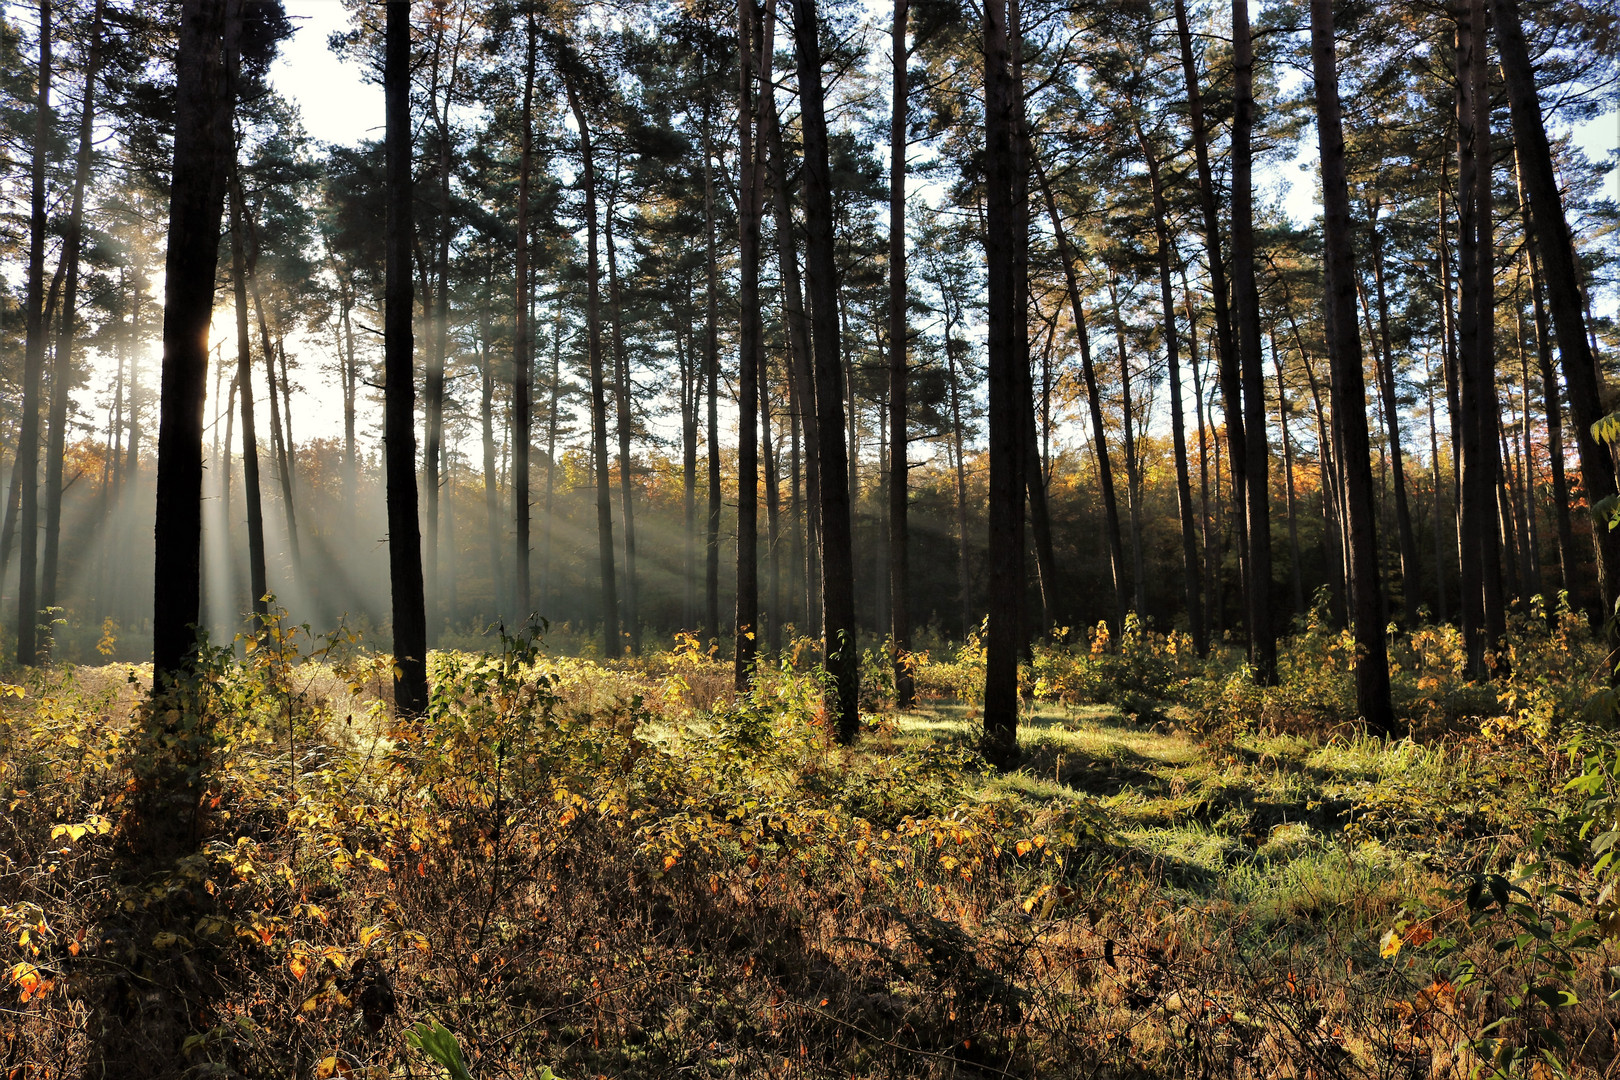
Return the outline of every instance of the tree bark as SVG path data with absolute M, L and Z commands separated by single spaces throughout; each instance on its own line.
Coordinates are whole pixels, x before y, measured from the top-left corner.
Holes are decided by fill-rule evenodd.
M 1179 345 L 1171 269 L 1171 241 L 1168 220 L 1168 209 L 1157 157 L 1138 124 L 1136 134 L 1147 165 L 1152 192 L 1155 228 L 1171 407 L 1172 436 L 1183 552 L 1184 584 L 1188 617 L 1196 650 L 1200 656 L 1207 655 L 1208 641 L 1202 612 L 1202 584 L 1198 559 L 1198 538 L 1191 489 L 1185 430 Z
M 907 366 L 908 336 L 906 242 L 906 173 L 909 53 L 906 41 L 909 0 L 895 0 L 891 30 L 892 79 L 890 138 L 889 271 L 889 428 L 890 432 L 889 533 L 890 617 L 891 652 L 897 709 L 906 710 L 914 705 L 915 691 L 910 660 L 909 557 L 908 373 Z
M 1530 206 L 1533 242 L 1545 276 L 1546 292 L 1568 394 L 1585 493 L 1593 507 L 1617 492 L 1612 454 L 1593 435 L 1592 426 L 1603 417 L 1600 376 L 1587 330 L 1574 243 L 1565 215 L 1545 128 L 1534 74 L 1515 0 L 1491 0 L 1524 189 Z M 1599 522 L 1594 528 L 1602 612 L 1613 611 L 1620 596 L 1620 533 Z M 1555 411 L 1556 393 L 1548 386 L 1549 420 Z
M 1015 201 L 1015 167 L 1022 109 L 1021 91 L 1015 81 L 1016 0 L 991 0 L 984 5 L 983 46 L 984 51 L 986 228 L 984 244 L 988 275 L 989 548 L 991 559 L 983 718 L 986 756 L 1005 764 L 1017 756 L 1018 678 L 1024 574 L 1024 441 L 1019 407 L 1029 408 L 1020 390 L 1027 379 L 1028 356 L 1018 352 L 1021 291 L 1015 281 L 1028 231 L 1023 209 Z
M 1092 437 L 1098 465 L 1099 484 L 1104 505 L 1110 565 L 1114 588 L 1115 608 L 1111 625 L 1116 638 L 1122 631 L 1125 614 L 1130 605 L 1117 496 L 1108 450 L 1107 431 L 1075 266 L 1052 190 L 1039 155 L 1032 155 L 1032 163 L 1052 224 L 1060 261 L 1062 265 L 1082 362 L 1082 373 L 1092 425 Z
M 253 632 L 257 633 L 262 629 L 267 609 L 265 598 L 268 593 L 261 485 L 254 409 L 251 344 L 247 303 L 244 207 L 240 179 L 233 168 L 230 185 L 229 200 L 232 265 L 232 282 L 236 324 L 237 368 L 236 378 L 241 415 L 244 493 L 248 534 L 250 599 L 254 619 Z
M 512 491 L 515 532 L 514 587 L 518 618 L 527 619 L 531 612 L 531 526 L 530 503 L 531 381 L 533 369 L 533 332 L 530 323 L 530 305 L 533 292 L 529 253 L 529 217 L 533 164 L 533 103 L 537 55 L 538 28 L 533 10 L 526 15 L 525 61 L 521 121 L 514 296 L 512 435 Z
M 1392 708 L 1379 579 L 1374 496 L 1370 460 L 1360 336 L 1356 320 L 1355 275 L 1348 190 L 1334 38 L 1332 0 L 1311 0 L 1311 44 L 1324 204 L 1325 325 L 1332 376 L 1333 419 L 1349 518 L 1353 630 L 1358 650 L 1356 665 L 1357 708 L 1371 732 L 1392 737 L 1399 728 Z
M 707 498 L 705 563 L 705 610 L 704 637 L 716 642 L 721 634 L 719 607 L 719 558 L 722 500 L 718 408 L 719 378 L 718 309 L 718 263 L 713 174 L 713 148 L 705 112 L 703 124 L 705 230 L 707 242 L 706 261 L 706 324 L 704 366 L 706 381 L 706 444 Z
M 622 292 L 617 268 L 616 253 L 612 223 L 615 213 L 615 200 L 610 198 L 605 219 L 604 241 L 608 258 L 610 314 L 614 353 L 614 391 L 620 480 L 621 512 L 624 530 L 623 616 L 632 656 L 641 652 L 641 634 L 636 567 L 636 536 L 634 494 L 634 471 L 631 449 L 633 431 L 632 390 L 629 355 L 624 342 Z
M 1246 531 L 1249 543 L 1246 594 L 1251 663 L 1256 681 L 1263 685 L 1275 684 L 1277 677 L 1276 631 L 1271 619 L 1272 558 L 1269 495 L 1269 462 L 1259 304 L 1255 276 L 1251 173 L 1254 115 L 1252 42 L 1248 18 L 1248 0 L 1233 0 L 1233 34 L 1235 99 L 1232 138 L 1232 280 L 1237 352 L 1242 381 L 1246 495 Z
M 31 666 L 37 662 L 38 612 L 39 415 L 48 327 L 45 311 L 43 267 L 47 226 L 46 173 L 50 134 L 52 66 L 52 0 L 40 0 L 36 107 L 31 172 L 31 209 L 25 293 L 25 351 L 22 404 L 15 469 L 22 480 L 20 496 L 20 573 L 16 630 L 16 655 L 18 664 Z M 206 347 L 204 343 L 196 394 L 197 427 L 200 441 Z M 203 154 L 219 152 L 204 140 Z M 200 491 L 201 464 L 199 444 L 197 472 Z M 213 102 L 197 102 L 199 108 L 209 107 Z M 217 164 L 207 158 L 206 168 Z
M 1420 565 L 1409 503 L 1395 381 L 1395 357 L 1390 326 L 1382 236 L 1378 228 L 1378 207 L 1375 202 L 1369 209 L 1372 266 L 1378 321 L 1376 367 L 1387 433 L 1402 577 L 1403 615 L 1409 628 L 1418 626 L 1422 592 Z
M 385 143 L 388 203 L 385 231 L 386 255 L 384 346 L 384 427 L 387 507 L 395 669 L 395 710 L 403 716 L 421 716 L 428 706 L 427 634 L 416 466 L 412 250 L 412 162 L 409 70 L 410 66 L 410 0 L 388 0 L 386 11 L 384 88 L 386 115 Z
M 1174 5 L 1183 74 L 1187 92 L 1189 122 L 1197 168 L 1199 202 L 1202 215 L 1206 260 L 1211 282 L 1211 297 L 1215 318 L 1219 379 L 1223 400 L 1231 487 L 1234 498 L 1233 520 L 1244 593 L 1248 596 L 1248 545 L 1246 464 L 1248 457 L 1245 436 L 1240 365 L 1228 305 L 1228 285 L 1222 252 L 1217 200 L 1209 157 L 1207 133 L 1185 0 L 1177 0 Z
M 759 617 L 758 575 L 759 383 L 764 353 L 759 301 L 763 160 L 755 145 L 755 88 L 758 81 L 759 14 L 754 0 L 739 0 L 738 128 L 739 308 L 738 453 L 737 586 L 734 631 L 734 686 L 744 692 L 751 686 L 758 649 Z
M 830 172 L 822 77 L 822 61 L 816 0 L 794 0 L 794 32 L 803 139 L 806 242 L 806 278 L 812 312 L 821 513 L 823 640 L 825 662 L 833 683 L 832 711 L 841 742 L 852 743 L 859 729 L 859 656 L 855 622 L 849 477 L 844 434 L 844 403 Z
M 93 15 L 87 61 L 84 72 L 85 86 L 81 109 L 72 198 L 63 245 L 62 263 L 66 266 L 60 325 L 54 357 L 46 466 L 46 508 L 45 541 L 40 590 L 40 607 L 48 610 L 56 607 L 65 439 L 73 374 L 73 350 L 76 334 L 76 307 L 83 236 L 84 198 L 92 160 L 96 87 L 102 50 L 104 0 L 97 0 Z
M 165 272 L 164 349 L 158 448 L 153 617 L 154 693 L 170 688 L 195 656 L 201 597 L 200 565 L 203 426 L 208 356 L 207 340 L 213 307 L 220 229 L 229 151 L 232 90 L 224 40 L 229 23 L 240 24 L 240 7 L 220 0 L 187 0 L 183 7 L 176 91 L 175 140 Z M 29 544 L 33 523 L 23 515 L 24 544 Z M 23 450 L 34 444 L 24 435 Z
M 603 628 L 603 656 L 609 660 L 621 654 L 614 544 L 612 537 L 611 472 L 607 446 L 605 386 L 600 323 L 600 277 L 598 235 L 597 181 L 589 122 L 572 75 L 564 67 L 563 78 L 566 96 L 580 133 L 581 181 L 584 190 L 587 237 L 587 333 L 589 365 L 593 456 L 595 466 L 598 551 Z

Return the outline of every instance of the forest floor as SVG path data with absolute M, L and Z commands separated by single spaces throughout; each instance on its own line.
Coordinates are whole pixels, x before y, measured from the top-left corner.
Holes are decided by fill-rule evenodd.
M 997 772 L 977 755 L 976 709 L 938 699 L 909 714 L 875 705 L 853 750 L 830 743 L 814 680 L 785 668 L 766 671 L 749 697 L 732 699 L 727 665 L 688 649 L 615 666 L 555 657 L 509 641 L 502 655 L 437 654 L 433 713 L 423 721 L 387 721 L 389 659 L 264 649 L 216 670 L 195 702 L 209 738 L 194 852 L 168 867 L 142 860 L 134 798 L 143 765 L 143 674 L 126 666 L 30 672 L 0 711 L 0 1024 L 0 1076 L 79 1076 L 118 1047 L 121 1075 L 410 1076 L 538 1077 L 892 1077 L 1414 1077 L 1616 1075 L 1616 932 L 1591 867 L 1553 874 L 1548 837 L 1575 818 L 1563 790 L 1582 768 L 1558 742 L 1475 722 L 1417 740 L 1371 740 L 1348 724 L 1317 731 L 1281 723 L 1277 700 L 1313 716 L 1342 686 L 1306 701 L 1297 683 L 1239 707 L 1272 717 L 1265 725 L 1211 725 L 1237 692 L 1228 670 L 1178 676 L 1148 696 L 1143 655 L 1107 672 L 1116 704 L 1083 704 L 1065 692 L 1027 701 L 1019 768 Z M 1098 652 L 1036 660 L 1032 688 L 1095 678 Z M 1407 689 L 1458 708 L 1509 693 L 1418 682 Z M 960 677 L 941 660 L 924 685 Z

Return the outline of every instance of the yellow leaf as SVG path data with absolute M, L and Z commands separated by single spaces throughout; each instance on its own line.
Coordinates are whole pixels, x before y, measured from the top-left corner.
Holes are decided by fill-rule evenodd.
M 339 1061 L 335 1054 L 324 1059 L 318 1064 L 315 1075 L 321 1080 L 328 1080 L 336 1074 L 339 1068 Z
M 362 929 L 359 936 L 360 943 L 362 947 L 367 947 L 384 933 L 384 929 L 382 925 L 378 924 Z
M 1031 850 L 1033 846 L 1029 840 L 1022 840 L 1017 842 L 1015 848 L 1017 856 L 1022 856 L 1027 854 Z
M 384 871 L 388 871 L 388 864 L 384 861 L 368 853 L 367 852 L 366 858 L 370 867 L 375 870 Z
M 307 971 L 307 967 L 302 958 L 295 956 L 289 961 L 288 968 L 295 978 L 301 980 Z
M 1388 959 L 1397 955 L 1404 944 L 1403 938 L 1395 929 L 1389 929 L 1382 938 L 1380 951 L 1381 957 Z
M 152 944 L 154 948 L 163 949 L 174 947 L 185 940 L 179 935 L 175 933 L 166 931 L 158 934 L 153 938 Z
M 672 854 L 667 854 L 664 859 L 663 867 L 666 871 L 672 868 L 677 863 L 677 857 Z
M 251 654 L 258 650 L 259 644 L 256 638 L 248 637 L 244 643 L 244 653 Z
M 38 986 L 40 980 L 38 969 L 29 963 L 19 963 L 10 970 L 10 979 L 23 989 L 25 994 L 31 993 L 34 988 Z

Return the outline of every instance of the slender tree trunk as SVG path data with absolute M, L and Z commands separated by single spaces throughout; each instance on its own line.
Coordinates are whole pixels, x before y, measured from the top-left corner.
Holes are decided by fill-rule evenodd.
M 1286 509 L 1290 542 L 1291 580 L 1294 614 L 1299 615 L 1306 611 L 1301 565 L 1301 551 L 1298 536 L 1296 486 L 1294 476 L 1294 455 L 1288 423 L 1289 409 L 1281 357 L 1276 345 L 1275 335 L 1271 334 L 1270 344 L 1277 385 L 1279 427 L 1283 449 L 1286 495 Z
M 621 497 L 621 511 L 624 528 L 623 616 L 632 655 L 640 655 L 641 634 L 636 567 L 636 535 L 634 497 L 634 471 L 631 449 L 633 431 L 632 390 L 629 356 L 624 343 L 622 293 L 618 274 L 612 224 L 615 212 L 614 200 L 610 198 L 605 219 L 604 241 L 608 258 L 610 314 L 614 353 L 614 389 Z
M 889 418 L 890 442 L 889 519 L 890 631 L 897 709 L 911 709 L 916 692 L 910 663 L 909 552 L 908 377 L 907 365 L 906 168 L 908 101 L 907 70 L 909 55 L 906 40 L 909 0 L 895 0 L 891 32 L 892 91 L 891 96 L 889 244 Z
M 1187 91 L 1189 122 L 1197 167 L 1199 203 L 1202 215 L 1206 260 L 1211 280 L 1211 297 L 1215 317 L 1219 380 L 1223 396 L 1225 424 L 1234 504 L 1233 519 L 1245 596 L 1250 592 L 1247 583 L 1249 574 L 1246 464 L 1248 457 L 1245 436 L 1240 363 L 1228 306 L 1228 287 L 1223 256 L 1216 194 L 1209 157 L 1207 134 L 1185 0 L 1176 0 L 1174 6 L 1184 79 Z M 1247 14 L 1244 10 L 1245 45 L 1247 49 Z
M 1248 18 L 1248 0 L 1233 0 L 1235 112 L 1232 133 L 1232 280 L 1236 338 L 1243 393 L 1247 536 L 1249 569 L 1246 592 L 1251 661 L 1256 681 L 1264 685 L 1276 682 L 1276 632 L 1271 620 L 1272 559 L 1269 496 L 1269 461 L 1258 292 L 1255 279 L 1251 174 L 1254 115 L 1252 43 Z
M 561 390 L 560 377 L 560 359 L 563 319 L 563 301 L 559 297 L 557 313 L 553 324 L 547 426 L 546 477 L 543 504 L 543 521 L 541 567 L 541 611 L 548 610 L 552 599 L 552 578 L 551 567 L 556 461 Z
M 97 0 L 90 35 L 89 51 L 84 74 L 85 86 L 81 110 L 72 199 L 63 246 L 62 263 L 66 266 L 60 326 L 54 357 L 46 471 L 46 507 L 45 540 L 40 589 L 40 607 L 50 609 L 56 607 L 65 437 L 68 421 L 70 388 L 73 382 L 73 347 L 76 334 L 76 314 L 80 256 L 82 248 L 85 191 L 89 177 L 93 147 L 96 81 L 99 75 L 104 0 Z
M 1205 619 L 1206 644 L 1209 639 L 1209 628 L 1213 623 L 1217 601 L 1216 583 L 1221 573 L 1217 542 L 1218 534 L 1212 523 L 1210 499 L 1209 453 L 1206 432 L 1202 363 L 1198 353 L 1198 326 L 1191 291 L 1187 283 L 1186 267 L 1183 263 L 1181 274 L 1189 327 L 1189 361 L 1194 380 L 1195 406 L 1200 464 L 1200 521 L 1204 559 Z
M 719 568 L 720 526 L 722 503 L 718 408 L 719 378 L 718 311 L 718 263 L 713 174 L 713 150 L 706 112 L 703 123 L 705 225 L 707 242 L 706 334 L 704 359 L 706 380 L 707 424 L 706 466 L 707 470 L 707 494 L 704 637 L 717 641 L 721 633 L 719 609 Z
M 611 473 L 607 446 L 605 389 L 601 337 L 598 235 L 597 182 L 589 123 L 572 78 L 565 74 L 564 83 L 569 105 L 579 130 L 587 235 L 587 328 L 591 405 L 592 438 L 597 494 L 598 553 L 603 624 L 603 656 L 612 659 L 622 652 L 612 534 Z
M 822 551 L 822 593 L 824 654 L 834 690 L 832 708 L 841 742 L 853 742 L 859 727 L 859 657 L 855 626 L 849 474 L 844 438 L 843 396 L 837 272 L 835 262 L 832 198 L 816 0 L 794 0 L 794 29 L 803 139 L 806 243 L 806 275 L 812 312 L 818 437 Z
M 762 369 L 759 385 L 760 432 L 764 471 L 764 492 L 767 517 L 767 554 L 769 577 L 769 613 L 767 647 L 774 656 L 781 651 L 781 629 L 784 621 L 779 554 L 780 528 L 780 497 L 777 449 L 773 439 L 768 365 Z
M 479 345 L 480 351 L 480 425 L 485 513 L 485 526 L 492 594 L 491 610 L 497 620 L 505 618 L 510 598 L 507 594 L 502 556 L 497 461 L 494 433 L 494 358 L 491 339 L 491 297 L 486 277 L 486 291 L 480 307 Z M 525 605 L 516 612 L 519 619 L 526 618 L 528 613 Z
M 1491 0 L 1523 186 L 1529 204 L 1534 251 L 1540 262 L 1570 404 L 1585 494 L 1593 507 L 1616 493 L 1615 469 L 1611 452 L 1596 440 L 1591 428 L 1603 415 L 1600 378 L 1587 328 L 1573 238 L 1566 219 L 1545 129 L 1534 75 L 1515 0 Z M 1603 527 L 1594 527 L 1602 612 L 1612 611 L 1620 595 L 1620 532 Z M 1549 422 L 1556 409 L 1556 394 L 1550 383 L 1547 389 Z M 1563 471 L 1555 455 L 1555 470 Z
M 774 94 L 764 93 L 764 134 L 770 166 L 782 302 L 790 350 L 789 376 L 796 417 L 801 418 L 804 443 L 804 492 L 807 518 L 804 566 L 807 634 L 820 637 L 822 630 L 820 587 L 820 455 L 813 359 L 794 238 L 785 158 Z
M 530 506 L 531 382 L 533 367 L 533 334 L 529 319 L 532 287 L 529 253 L 529 211 L 533 166 L 533 111 L 538 29 L 534 12 L 530 10 L 526 17 L 525 61 L 521 119 L 517 220 L 516 275 L 513 308 L 512 491 L 515 532 L 514 591 L 518 618 L 526 620 L 531 612 L 531 523 Z
M 47 225 L 46 172 L 50 136 L 53 20 L 51 0 L 39 0 L 39 29 L 36 109 L 32 153 L 31 208 L 25 302 L 25 351 L 22 406 L 15 469 L 22 479 L 20 511 L 20 574 L 16 631 L 17 663 L 33 666 L 37 660 L 38 625 L 37 576 L 38 571 L 39 417 L 48 325 L 44 309 L 44 262 Z M 206 344 L 197 373 L 187 372 L 197 380 L 197 387 L 186 387 L 196 395 L 197 427 L 200 439 Z M 190 650 L 189 643 L 175 652 L 175 664 L 164 671 L 177 672 L 181 656 Z M 205 138 L 200 150 L 217 155 L 217 149 Z M 200 491 L 201 466 L 199 445 L 197 472 Z M 188 193 L 171 193 L 171 198 L 185 198 Z M 176 406 L 190 408 L 190 403 L 176 400 Z M 207 158 L 204 168 L 215 166 L 211 158 Z
M 690 333 L 684 336 L 677 335 L 677 350 L 680 355 L 682 379 L 682 443 L 683 513 L 685 565 L 683 616 L 682 629 L 695 633 L 698 628 L 696 591 L 698 570 L 696 551 L 697 519 L 696 503 L 697 449 L 703 368 Z
M 1448 519 L 1446 515 L 1439 456 L 1439 443 L 1433 378 L 1429 363 L 1429 353 L 1424 355 L 1426 393 L 1431 454 L 1431 477 L 1434 503 L 1433 522 L 1435 558 L 1436 618 L 1438 625 L 1447 622 L 1447 577 L 1445 571 L 1445 526 Z
M 1395 356 L 1391 334 L 1382 237 L 1377 226 L 1378 206 L 1370 207 L 1371 258 L 1378 318 L 1375 357 L 1387 433 L 1402 576 L 1403 614 L 1408 627 L 1418 626 L 1422 592 L 1421 571 L 1409 502 L 1395 379 Z
M 1111 281 L 1109 288 L 1115 332 L 1117 358 L 1120 370 L 1122 402 L 1122 419 L 1127 482 L 1127 496 L 1132 554 L 1134 607 L 1139 617 L 1146 617 L 1145 580 L 1146 576 L 1143 543 L 1141 500 L 1142 486 L 1136 448 L 1134 406 L 1131 387 L 1129 361 L 1116 285 Z
M 1115 607 L 1112 627 L 1116 637 L 1121 632 L 1125 613 L 1129 607 L 1129 589 L 1125 567 L 1117 496 L 1108 451 L 1107 431 L 1075 266 L 1054 196 L 1039 155 L 1032 155 L 1032 163 L 1053 227 L 1059 258 L 1062 264 L 1082 361 L 1082 372 L 1092 424 L 1092 437 L 1098 464 L 1099 481 L 1105 512 L 1108 546 L 1115 598 Z
M 237 360 L 236 382 L 240 396 L 243 456 L 243 481 L 248 533 L 249 573 L 254 634 L 262 630 L 267 608 L 265 597 L 268 593 L 261 487 L 252 384 L 252 361 L 246 281 L 245 231 L 243 197 L 239 175 L 232 169 L 229 207 L 231 236 L 232 280 L 236 328 Z
M 974 629 L 971 598 L 971 576 L 967 514 L 967 493 L 962 410 L 962 388 L 957 366 L 957 342 L 953 333 L 956 321 L 950 299 L 945 297 L 946 314 L 945 339 L 948 372 L 949 401 L 951 413 L 951 445 L 955 484 L 955 503 L 958 550 L 958 584 L 963 641 Z
M 755 101 L 761 33 L 755 0 L 742 0 L 738 5 L 739 20 L 738 123 L 739 311 L 737 591 L 735 615 L 734 684 L 740 692 L 751 686 L 758 649 L 759 617 L 758 575 L 759 393 L 764 356 L 762 322 L 759 309 L 759 283 L 763 181 L 763 155 L 755 146 Z
M 412 163 L 409 71 L 410 61 L 410 0 L 389 0 L 386 8 L 385 67 L 387 195 L 384 362 L 384 432 L 395 673 L 395 709 L 404 716 L 421 716 L 428 706 L 426 615 L 416 474 L 412 250 Z
M 1463 20 L 1459 21 L 1457 43 L 1462 312 L 1458 366 L 1461 404 L 1462 542 L 1464 594 L 1463 613 L 1471 666 L 1475 674 L 1485 674 L 1484 655 L 1496 646 L 1505 627 L 1501 577 L 1502 537 L 1496 510 L 1500 467 L 1497 430 L 1498 420 L 1494 367 L 1494 293 L 1489 90 L 1485 75 L 1485 17 L 1483 0 L 1470 0 Z
M 1183 552 L 1184 584 L 1189 622 L 1198 655 L 1206 655 L 1208 650 L 1202 607 L 1202 585 L 1198 560 L 1198 541 L 1187 454 L 1178 335 L 1172 280 L 1170 236 L 1167 205 L 1157 156 L 1138 125 L 1136 135 L 1147 165 L 1152 192 L 1170 396 L 1173 445 Z M 1292 526 L 1292 496 L 1290 491 L 1290 522 Z M 1297 580 L 1297 548 L 1296 544 L 1295 574 Z
M 1370 730 L 1387 737 L 1399 729 L 1392 709 L 1377 557 L 1377 544 L 1360 338 L 1356 323 L 1355 272 L 1333 26 L 1332 0 L 1311 0 L 1311 42 L 1323 191 L 1326 336 L 1332 373 L 1333 419 L 1340 451 L 1339 462 L 1350 520 L 1353 629 L 1358 650 L 1356 665 L 1357 708 Z
M 988 275 L 988 295 L 989 549 L 992 553 L 983 716 L 986 754 L 1003 763 L 1017 755 L 1018 665 L 1024 580 L 1024 442 L 1020 407 L 1028 411 L 1027 399 L 1019 392 L 1027 379 L 1028 356 L 1019 354 L 1019 325 L 1025 318 L 1018 301 L 1023 294 L 1016 279 L 1028 234 L 1024 208 L 1015 203 L 1017 146 L 1021 133 L 1022 98 L 1015 71 L 1017 0 L 992 0 L 984 5 L 985 167 L 987 218 L 984 244 Z

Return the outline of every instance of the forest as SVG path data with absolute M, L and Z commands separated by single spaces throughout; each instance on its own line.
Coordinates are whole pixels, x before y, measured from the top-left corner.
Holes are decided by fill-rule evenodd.
M 1620 13 L 1593 0 L 1456 0 L 1452 3 L 1136 0 L 9 0 L 0 10 L 0 1074 L 22 1077 L 1011 1077 L 1620 1078 L 1620 316 Z

